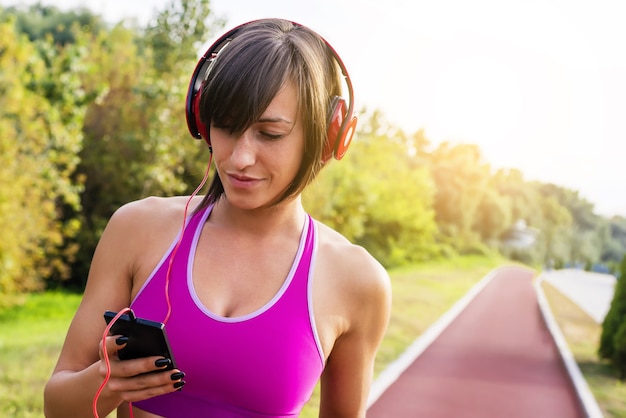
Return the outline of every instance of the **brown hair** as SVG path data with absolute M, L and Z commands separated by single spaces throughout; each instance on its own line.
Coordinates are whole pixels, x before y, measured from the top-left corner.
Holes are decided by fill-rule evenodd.
M 227 45 L 221 49 L 203 85 L 199 105 L 200 118 L 207 127 L 214 125 L 228 128 L 233 132 L 243 132 L 259 119 L 286 81 L 293 81 L 298 91 L 298 113 L 303 122 L 305 142 L 302 162 L 296 177 L 273 204 L 277 204 L 302 192 L 307 185 L 311 183 L 323 166 L 322 153 L 327 134 L 327 127 L 332 98 L 341 95 L 340 73 L 334 56 L 324 39 L 309 28 L 281 19 L 266 19 L 252 22 L 242 26 Z M 219 200 L 225 191 L 216 171 L 208 192 L 198 209 L 203 208 Z

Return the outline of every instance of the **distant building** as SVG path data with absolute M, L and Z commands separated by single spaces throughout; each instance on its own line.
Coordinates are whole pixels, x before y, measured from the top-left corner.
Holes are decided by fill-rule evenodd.
M 506 247 L 514 249 L 527 249 L 533 246 L 536 242 L 539 231 L 537 228 L 533 228 L 528 226 L 525 220 L 519 218 L 515 223 L 504 235 L 503 244 Z

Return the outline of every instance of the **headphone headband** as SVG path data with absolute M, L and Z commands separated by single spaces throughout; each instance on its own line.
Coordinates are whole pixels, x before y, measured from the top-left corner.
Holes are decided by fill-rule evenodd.
M 344 80 L 347 86 L 349 103 L 339 96 L 333 98 L 327 126 L 327 136 L 322 159 L 323 163 L 332 158 L 341 159 L 345 154 L 355 131 L 357 119 L 353 114 L 354 110 L 354 96 L 353 87 L 347 70 L 343 62 L 335 50 L 324 38 L 320 37 L 333 56 L 341 71 Z M 186 100 L 186 118 L 189 131 L 192 136 L 197 139 L 205 139 L 210 147 L 210 140 L 207 126 L 201 120 L 199 113 L 199 104 L 203 83 L 208 77 L 218 55 L 235 38 L 240 30 L 250 24 L 259 21 L 254 20 L 235 27 L 224 34 L 212 44 L 200 59 L 195 68 L 189 84 Z M 290 22 L 296 26 L 304 26 L 295 22 Z

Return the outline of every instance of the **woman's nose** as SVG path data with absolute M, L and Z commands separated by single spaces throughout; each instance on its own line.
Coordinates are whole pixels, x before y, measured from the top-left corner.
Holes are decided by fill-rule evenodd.
M 256 157 L 255 158 L 256 149 L 251 129 L 248 129 L 241 134 L 235 141 L 231 155 L 231 160 L 236 169 L 241 169 L 254 164 Z

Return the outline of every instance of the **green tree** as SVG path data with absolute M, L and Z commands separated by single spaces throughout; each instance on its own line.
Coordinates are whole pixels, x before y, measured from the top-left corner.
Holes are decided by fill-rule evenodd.
M 571 225 L 569 231 L 564 231 L 564 238 L 569 240 L 569 254 L 563 260 L 583 265 L 591 265 L 600 261 L 603 247 L 607 245 L 606 240 L 605 226 L 606 220 L 594 213 L 594 205 L 590 202 L 580 196 L 578 192 L 570 189 L 552 184 L 543 184 L 539 186 L 540 193 L 547 198 L 553 198 L 564 208 L 571 214 Z
M 444 141 L 429 155 L 428 164 L 434 180 L 436 192 L 434 202 L 437 223 L 449 243 L 462 252 L 473 251 L 482 246 L 480 235 L 475 228 L 478 223 L 480 207 L 490 182 L 490 166 L 483 161 L 479 147 L 471 144 L 461 144 L 453 145 Z
M 72 181 L 71 175 L 77 163 L 76 155 L 81 145 L 81 90 L 77 86 L 77 75 L 81 54 L 80 48 L 59 51 L 49 40 L 32 43 L 23 35 L 18 35 L 13 22 L 0 23 L 0 127 L 0 235 L 0 295 L 39 289 L 43 286 L 43 279 L 50 277 L 64 278 L 69 275 L 67 264 L 76 249 L 66 242 L 78 229 L 77 219 L 65 218 L 65 211 L 78 209 L 80 186 Z M 43 57 L 40 51 L 47 51 Z
M 414 166 L 409 146 L 410 142 L 402 132 L 387 125 L 379 111 L 361 118 L 357 136 L 343 160 L 333 163 L 322 171 L 316 183 L 306 190 L 303 199 L 306 208 L 315 217 L 342 232 L 345 236 L 368 249 L 380 262 L 389 267 L 432 258 L 439 252 L 434 238 L 437 232 L 432 206 L 433 184 L 427 169 Z
M 624 256 L 621 262 L 619 279 L 617 281 L 612 302 L 608 312 L 602 324 L 602 330 L 598 352 L 600 357 L 609 360 L 618 371 L 622 379 L 626 378 L 626 256 Z
M 542 218 L 540 241 L 543 245 L 544 265 L 559 267 L 563 266 L 570 259 L 572 240 L 571 241 L 572 221 L 572 217 L 569 211 L 559 203 L 557 199 L 551 196 L 546 196 L 539 201 Z
M 190 77 L 197 60 L 197 48 L 212 33 L 207 25 L 211 14 L 208 1 L 171 1 L 153 20 L 143 34 L 120 24 L 97 37 L 92 44 L 85 64 L 90 68 L 84 84 L 97 97 L 88 108 L 84 126 L 85 144 L 80 156 L 81 162 L 76 175 L 85 180 L 85 188 L 82 198 L 84 227 L 80 235 L 81 251 L 73 269 L 77 280 L 83 281 L 86 276 L 92 254 L 103 228 L 113 212 L 124 203 L 151 195 L 168 195 L 188 193 L 196 187 L 208 162 L 209 154 L 205 144 L 193 140 L 188 133 L 184 114 L 185 98 Z
M 51 37 L 54 44 L 63 46 L 67 44 L 71 44 L 76 42 L 76 28 L 94 33 L 98 33 L 104 26 L 102 19 L 87 9 L 83 8 L 67 11 L 61 11 L 56 6 L 45 5 L 41 3 L 30 5 L 24 5 L 8 7 L 0 12 L 0 20 L 10 18 L 14 19 L 17 32 L 26 34 L 29 40 L 33 42 Z
M 611 271 L 616 271 L 615 267 L 626 253 L 626 218 L 615 216 L 607 220 L 601 233 L 604 235 L 601 259 L 605 263 L 606 263 Z

